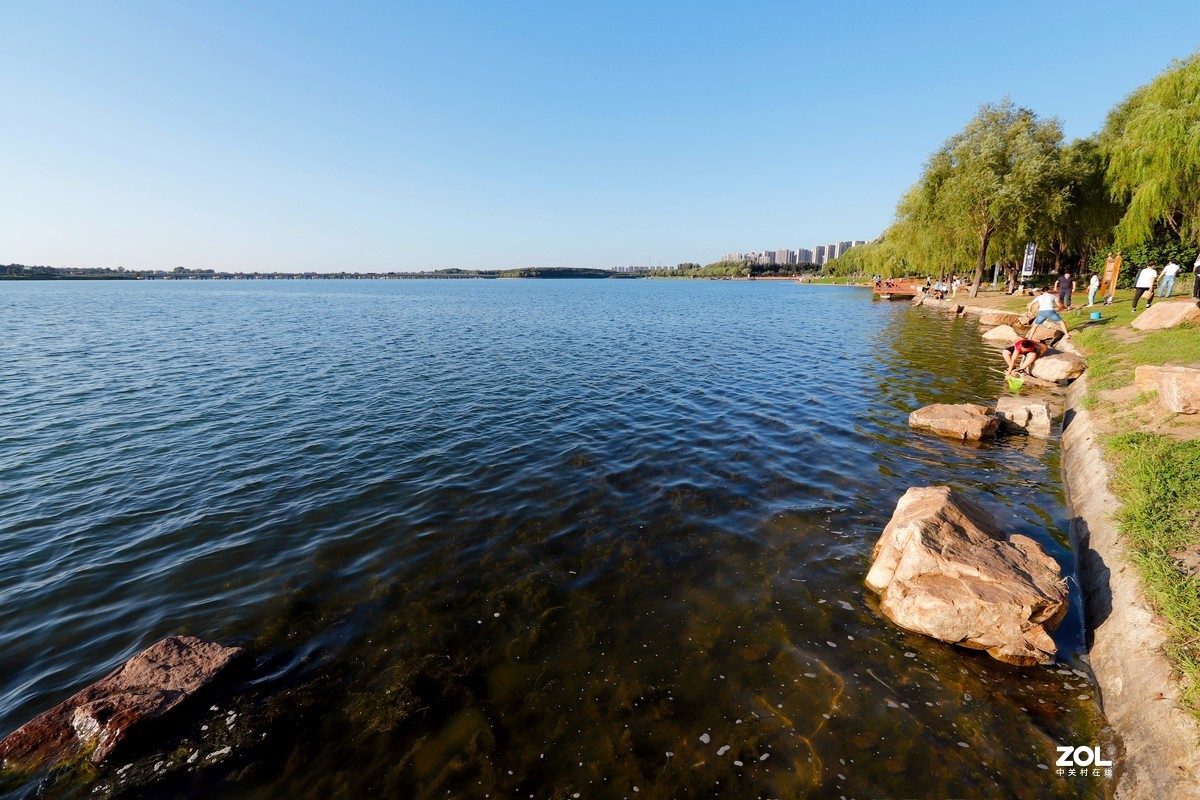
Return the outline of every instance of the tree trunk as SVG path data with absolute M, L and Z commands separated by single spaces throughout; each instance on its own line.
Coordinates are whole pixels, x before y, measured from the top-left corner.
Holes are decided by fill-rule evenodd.
M 987 252 L 990 241 L 993 234 L 993 230 L 989 230 L 982 236 L 981 247 L 974 279 L 970 294 L 972 298 L 977 297 L 987 263 Z

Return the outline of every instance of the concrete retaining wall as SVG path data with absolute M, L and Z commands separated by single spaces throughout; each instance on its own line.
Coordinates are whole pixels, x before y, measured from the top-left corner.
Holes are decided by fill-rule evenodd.
M 1112 514 L 1120 505 L 1109 489 L 1109 474 L 1092 417 L 1079 405 L 1086 391 L 1086 375 L 1069 387 L 1063 430 L 1063 472 L 1071 518 L 1071 533 L 1084 597 L 1090 663 L 1100 687 L 1103 710 L 1126 748 L 1116 779 L 1117 800 L 1157 800 L 1161 798 L 1200 798 L 1200 725 L 1182 708 L 1177 680 L 1162 650 L 1166 637 L 1150 608 L 1136 571 L 1121 540 Z

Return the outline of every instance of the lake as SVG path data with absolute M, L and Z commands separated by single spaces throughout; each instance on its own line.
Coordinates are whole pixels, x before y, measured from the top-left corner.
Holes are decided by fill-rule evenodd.
M 971 446 L 908 430 L 908 412 L 931 402 L 994 402 L 1003 387 L 999 355 L 979 339 L 977 323 L 870 299 L 869 290 L 784 283 L 644 280 L 387 281 L 0 282 L 4 351 L 0 364 L 0 736 L 164 636 L 179 632 L 249 647 L 256 659 L 251 673 L 210 711 L 182 721 L 149 762 L 172 762 L 144 796 L 294 797 L 1106 797 L 1111 779 L 1056 776 L 1054 746 L 1110 742 L 1084 658 L 1076 584 L 1056 666 L 1021 669 L 895 628 L 863 585 L 872 547 L 907 487 L 946 483 L 976 496 L 1010 530 L 1034 537 L 1071 572 L 1057 442 L 1016 437 Z M 89 781 L 62 774 L 10 786 L 10 797 L 126 792 L 111 771 Z

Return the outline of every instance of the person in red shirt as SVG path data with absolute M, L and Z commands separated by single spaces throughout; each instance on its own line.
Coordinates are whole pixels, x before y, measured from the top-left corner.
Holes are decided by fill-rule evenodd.
M 1017 340 L 1012 346 L 1005 348 L 1004 357 L 1008 367 L 1005 373 L 1006 377 L 1016 371 L 1028 374 L 1037 358 L 1045 354 L 1049 348 L 1045 343 L 1026 338 Z M 1018 370 L 1016 363 L 1019 356 L 1025 356 Z

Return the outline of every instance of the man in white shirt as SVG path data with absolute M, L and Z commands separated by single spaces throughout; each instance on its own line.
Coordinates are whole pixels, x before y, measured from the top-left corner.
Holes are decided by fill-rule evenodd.
M 1153 297 L 1152 289 L 1157 276 L 1157 272 L 1154 268 L 1155 264 L 1151 263 L 1141 270 L 1136 278 L 1132 306 L 1135 313 L 1138 309 L 1137 306 L 1140 299 L 1143 294 L 1149 293 L 1147 300 L 1147 308 L 1151 308 Z
M 1167 298 L 1171 296 L 1176 277 L 1181 267 L 1172 258 L 1163 269 L 1157 296 Z
M 1029 311 L 1037 313 L 1027 338 L 1034 339 L 1034 333 L 1037 327 L 1048 323 L 1056 323 L 1066 338 L 1071 338 L 1066 323 L 1058 313 L 1058 310 L 1067 310 L 1055 294 L 1047 289 L 1039 289 L 1038 293 L 1028 306 Z M 1052 324 L 1048 327 L 1055 327 Z

